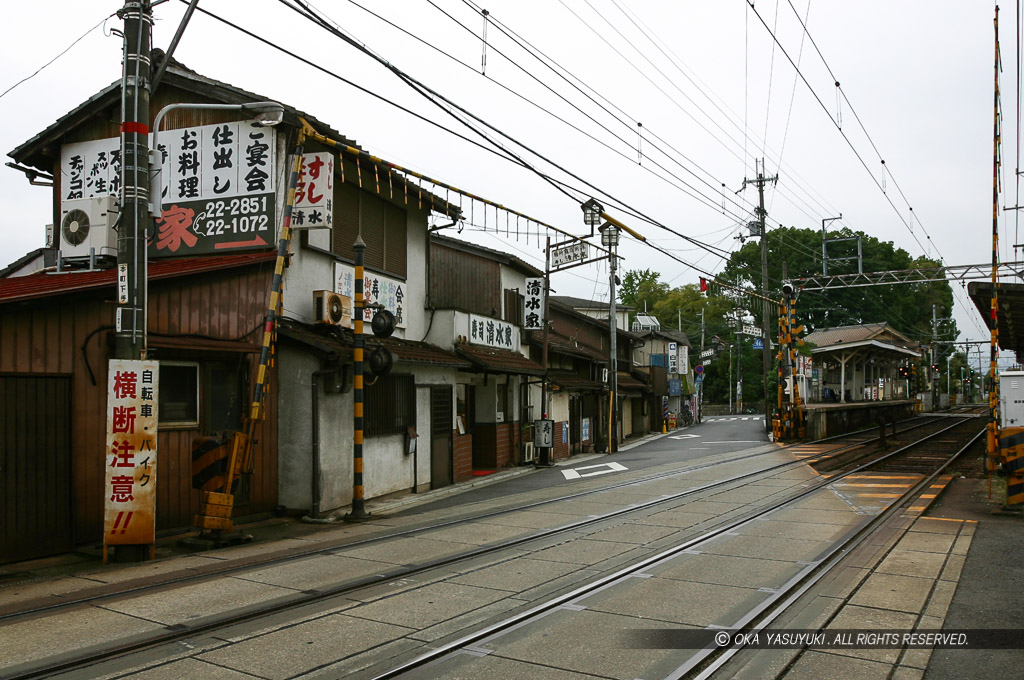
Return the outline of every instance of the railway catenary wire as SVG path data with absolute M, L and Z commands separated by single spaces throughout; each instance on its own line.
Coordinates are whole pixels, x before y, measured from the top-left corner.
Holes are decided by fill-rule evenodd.
M 956 421 L 951 425 L 881 457 L 824 480 L 796 494 L 739 518 L 728 521 L 701 535 L 633 563 L 607 576 L 602 577 L 499 622 L 482 628 L 373 676 L 372 680 L 413 677 L 415 671 L 429 664 L 433 665 L 472 645 L 476 649 L 512 630 L 521 631 L 523 627 L 543 619 L 555 608 L 571 605 L 598 591 L 623 582 L 686 551 L 692 551 L 709 542 L 831 486 L 839 479 L 866 471 L 946 434 L 970 421 L 966 419 Z M 844 557 L 905 505 L 930 486 L 937 476 L 983 434 L 982 429 L 931 474 L 912 486 L 877 516 L 852 530 L 817 560 L 813 561 L 763 602 L 743 615 L 736 626 L 738 632 L 765 627 L 790 607 Z M 742 644 L 727 648 L 712 647 L 698 651 L 665 679 L 677 680 L 702 670 L 700 678 L 707 678 L 724 663 L 725 650 L 731 650 L 730 655 L 741 649 Z
M 5 677 L 13 679 L 35 678 L 88 667 L 137 652 L 290 610 L 392 580 L 403 578 L 561 533 L 580 529 L 675 500 L 782 470 L 812 461 L 814 457 L 805 457 L 700 485 L 696 487 L 610 512 L 506 541 L 459 552 L 421 564 L 351 581 L 337 586 L 302 592 L 261 606 L 209 616 L 196 623 L 179 624 L 86 653 L 65 655 L 58 662 L 18 669 Z M 695 466 L 680 470 L 546 500 L 508 510 L 497 511 L 368 539 L 271 560 L 258 564 L 250 563 L 211 574 L 171 580 L 130 589 L 119 593 L 103 595 L 7 615 L 3 623 L 22 617 L 52 614 L 54 609 L 65 609 L 119 597 L 135 596 L 146 590 L 167 588 L 203 579 L 209 579 L 263 566 L 292 562 L 315 555 L 336 552 L 340 547 L 351 548 L 403 536 L 419 534 L 469 521 L 632 486 L 707 469 L 752 457 L 748 454 L 723 461 Z M 829 438 L 840 444 L 826 453 L 865 446 L 876 438 L 865 436 L 869 429 L 854 434 L 853 441 L 844 441 L 843 437 Z M 903 432 L 921 428 L 934 419 L 920 418 Z M 761 455 L 801 446 L 792 445 L 785 447 L 774 447 Z

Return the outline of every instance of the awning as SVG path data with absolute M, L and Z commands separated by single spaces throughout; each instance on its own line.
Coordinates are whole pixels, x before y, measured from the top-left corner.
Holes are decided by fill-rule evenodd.
M 467 344 L 460 344 L 456 346 L 456 353 L 467 360 L 480 372 L 494 374 L 508 374 L 540 376 L 544 371 L 542 366 L 519 353 L 501 349 Z
M 581 392 L 599 392 L 604 390 L 606 386 L 600 382 L 584 378 L 574 373 L 559 371 L 551 371 L 548 376 L 549 382 L 561 389 L 568 391 Z
M 620 392 L 641 393 L 651 391 L 650 387 L 638 379 L 630 375 L 622 373 L 618 373 L 617 378 L 617 384 Z

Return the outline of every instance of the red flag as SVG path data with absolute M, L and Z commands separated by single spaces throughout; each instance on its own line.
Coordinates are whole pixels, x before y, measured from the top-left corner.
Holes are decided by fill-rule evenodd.
M 706 278 L 702 277 L 700 277 L 700 291 L 703 292 L 707 292 L 708 290 L 708 282 Z

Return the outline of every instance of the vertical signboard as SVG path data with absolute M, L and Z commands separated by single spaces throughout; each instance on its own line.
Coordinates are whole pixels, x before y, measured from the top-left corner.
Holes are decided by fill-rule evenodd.
M 544 310 L 543 306 L 544 298 L 544 278 L 526 278 L 525 283 L 524 308 L 523 320 L 524 318 L 524 330 L 540 330 L 543 328 Z
M 405 308 L 406 286 L 404 282 L 364 270 L 364 303 L 381 305 L 395 316 L 395 324 L 397 328 L 405 328 Z M 335 292 L 352 300 L 353 314 L 355 309 L 355 268 L 347 264 L 335 263 Z M 364 312 L 364 334 L 373 334 L 369 324 L 373 320 L 374 308 L 365 307 Z
M 668 373 L 671 375 L 675 375 L 679 373 L 678 360 L 678 343 L 674 342 L 670 342 L 668 345 Z
M 311 229 L 330 228 L 333 223 L 334 189 L 334 174 L 335 160 L 333 154 L 327 152 L 302 154 L 302 162 L 297 184 L 291 225 L 293 229 Z
M 111 545 L 155 545 L 155 510 L 156 496 L 159 364 L 155 361 L 123 360 L 110 360 L 108 365 L 107 428 L 106 448 L 103 453 L 105 474 L 104 492 L 104 562 L 107 558 L 107 547 Z

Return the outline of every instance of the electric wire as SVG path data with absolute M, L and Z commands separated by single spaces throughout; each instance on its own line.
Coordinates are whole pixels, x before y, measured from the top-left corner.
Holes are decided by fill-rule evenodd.
M 106 16 L 96 24 L 90 28 L 76 39 L 59 53 L 44 64 L 31 74 L 18 81 L 9 87 L 0 94 L 0 99 L 22 84 L 33 78 L 60 58 L 87 36 L 101 26 L 108 20 L 116 15 L 117 11 Z

